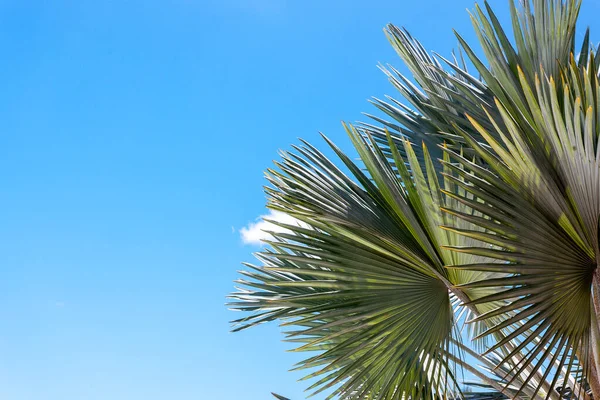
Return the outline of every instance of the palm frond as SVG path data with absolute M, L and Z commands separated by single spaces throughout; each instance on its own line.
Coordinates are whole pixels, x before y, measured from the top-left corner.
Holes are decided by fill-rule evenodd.
M 408 139 L 417 143 L 424 142 L 434 153 L 435 158 L 442 157 L 435 145 L 445 142 L 447 146 L 458 148 L 467 144 L 462 137 L 453 133 L 453 125 L 457 124 L 475 135 L 479 134 L 472 128 L 465 115 L 470 114 L 485 117 L 481 105 L 493 106 L 493 94 L 483 82 L 469 73 L 462 54 L 450 61 L 440 56 L 430 55 L 417 40 L 412 37 L 409 32 L 390 24 L 385 31 L 388 39 L 402 60 L 409 69 L 416 84 L 392 66 L 380 67 L 392 85 L 411 105 L 406 105 L 390 96 L 384 100 L 375 98 L 371 101 L 378 109 L 390 117 L 392 122 L 371 114 L 365 114 L 376 122 L 383 124 L 385 128 L 366 123 L 360 124 L 358 128 L 375 139 L 383 152 L 390 153 L 386 130 L 390 131 L 393 140 L 402 153 L 403 149 L 402 141 Z M 420 149 L 416 147 L 415 152 L 422 161 Z M 451 69 L 446 70 L 444 64 Z
M 527 115 L 521 110 L 518 115 L 534 122 L 524 127 L 504 104 L 496 101 L 505 130 L 489 115 L 499 142 L 473 118 L 472 123 L 492 150 L 483 147 L 464 130 L 463 135 L 489 167 L 482 168 L 454 152 L 447 150 L 457 163 L 453 169 L 465 188 L 487 211 L 488 218 L 500 226 L 499 232 L 490 235 L 466 234 L 500 248 L 454 248 L 455 251 L 488 256 L 508 263 L 488 265 L 465 265 L 459 268 L 510 273 L 510 277 L 467 284 L 465 287 L 493 287 L 497 293 L 478 300 L 474 303 L 502 300 L 509 302 L 479 319 L 502 315 L 508 316 L 503 322 L 495 324 L 486 334 L 502 331 L 508 335 L 489 350 L 496 349 L 511 341 L 516 344 L 515 350 L 524 350 L 529 354 L 523 359 L 519 371 L 531 366 L 534 372 L 545 368 L 544 375 L 551 377 L 553 386 L 567 383 L 558 381 L 562 366 L 567 366 L 565 377 L 570 374 L 574 361 L 584 365 L 584 376 L 589 374 L 589 359 L 594 349 L 592 318 L 595 314 L 592 308 L 592 282 L 598 263 L 598 223 L 600 216 L 600 154 L 594 108 L 597 104 L 596 94 L 599 88 L 592 55 L 587 67 L 580 68 L 571 57 L 570 67 L 561 71 L 562 83 L 559 88 L 553 78 L 542 71 L 534 77 L 535 87 L 531 87 L 525 74 L 518 67 L 520 91 L 525 94 Z M 557 361 L 560 367 L 551 367 Z
M 290 214 L 311 227 L 285 226 L 291 233 L 274 233 L 270 249 L 258 255 L 264 265 L 244 274 L 252 279 L 238 282 L 248 288 L 233 295 L 232 307 L 257 313 L 238 321 L 242 328 L 275 318 L 285 320 L 284 326 L 297 328 L 286 333 L 289 340 L 302 345 L 296 351 L 314 351 L 319 354 L 302 362 L 298 367 L 317 369 L 306 378 L 320 378 L 308 389 L 317 393 L 335 387 L 334 393 L 345 398 L 390 398 L 398 392 L 411 396 L 423 397 L 458 389 L 454 381 L 453 368 L 445 355 L 451 348 L 453 317 L 448 290 L 442 279 L 448 274 L 407 198 L 406 193 L 388 164 L 380 164 L 379 174 L 373 176 L 382 189 L 375 185 L 337 147 L 333 147 L 360 183 L 356 183 L 345 175 L 311 145 L 296 148 L 298 154 L 285 154 L 279 171 L 270 171 L 270 207 Z M 383 161 L 355 131 L 349 130 L 364 158 L 374 163 Z
M 524 0 L 510 5 L 514 38 L 510 40 L 487 1 L 470 15 L 486 59 L 482 61 L 459 34 L 459 43 L 479 77 L 471 75 L 461 52 L 451 61 L 430 53 L 406 31 L 389 24 L 386 31 L 389 40 L 410 71 L 413 81 L 390 66 L 381 68 L 409 105 L 390 97 L 372 100 L 376 107 L 392 120 L 369 115 L 379 125 L 344 126 L 360 159 L 359 164 L 326 139 L 350 176 L 307 142 L 282 155 L 282 161 L 267 172 L 269 207 L 298 219 L 300 225 L 280 224 L 284 232 L 272 232 L 268 248 L 256 255 L 262 265 L 249 265 L 229 306 L 250 314 L 235 321 L 235 331 L 278 319 L 286 329 L 287 340 L 314 355 L 298 364 L 313 381 L 308 390 L 315 394 L 328 390 L 342 399 L 527 398 L 588 400 L 595 381 L 588 378 L 600 367 L 600 332 L 597 315 L 600 311 L 598 265 L 600 258 L 600 148 L 599 59 L 590 45 L 588 30 L 576 57 L 575 30 L 581 0 Z M 459 378 L 464 369 L 479 379 L 489 393 L 461 392 Z M 464 344 L 461 330 L 465 324 L 474 343 Z
M 296 148 L 297 153 L 285 153 L 277 171 L 270 169 L 268 178 L 272 185 L 268 190 L 270 208 L 288 213 L 304 223 L 305 227 L 284 225 L 290 233 L 273 233 L 270 249 L 257 255 L 264 265 L 243 274 L 252 279 L 237 282 L 246 287 L 233 295 L 232 308 L 255 313 L 237 321 L 240 329 L 273 319 L 285 320 L 284 326 L 298 328 L 287 333 L 289 341 L 302 344 L 297 351 L 315 351 L 319 354 L 301 363 L 298 368 L 320 368 L 306 378 L 321 378 L 310 387 L 318 393 L 329 388 L 338 388 L 333 392 L 345 398 L 390 398 L 399 392 L 409 396 L 427 396 L 459 391 L 454 364 L 460 358 L 453 343 L 461 340 L 455 327 L 453 309 L 464 307 L 464 303 L 486 292 L 476 288 L 463 291 L 452 289 L 458 285 L 502 274 L 445 269 L 446 264 L 476 259 L 483 263 L 484 258 L 457 254 L 444 249 L 444 245 L 480 242 L 440 228 L 448 214 L 441 211 L 455 200 L 443 199 L 432 160 L 424 146 L 425 168 L 421 166 L 410 142 L 404 141 L 405 162 L 391 138 L 389 144 L 394 160 L 389 160 L 377 146 L 375 141 L 348 125 L 347 130 L 368 172 L 368 176 L 331 142 L 331 146 L 354 176 L 355 181 L 344 174 L 320 152 L 308 144 Z M 448 180 L 444 185 L 450 190 L 461 190 Z M 464 206 L 459 211 L 466 215 L 474 215 L 472 210 Z

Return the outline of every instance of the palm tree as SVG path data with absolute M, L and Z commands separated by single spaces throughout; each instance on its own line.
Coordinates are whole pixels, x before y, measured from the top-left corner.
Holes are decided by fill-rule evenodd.
M 591 48 L 588 31 L 581 46 L 575 47 L 575 31 L 581 0 L 526 0 L 510 4 L 514 37 L 510 39 L 487 3 L 472 12 L 472 21 L 486 60 L 481 59 L 458 34 L 461 52 L 450 60 L 428 52 L 406 31 L 389 24 L 384 32 L 411 72 L 414 82 L 391 67 L 382 68 L 409 105 L 391 98 L 373 100 L 373 104 L 389 118 L 372 117 L 373 123 L 344 126 L 361 160 L 356 162 L 325 137 L 326 144 L 335 152 L 340 166 L 304 141 L 267 172 L 268 207 L 295 217 L 300 223 L 283 225 L 257 256 L 260 266 L 248 265 L 237 291 L 231 295 L 230 307 L 249 313 L 234 322 L 235 331 L 278 319 L 286 329 L 286 339 L 312 355 L 296 367 L 307 370 L 311 393 L 333 392 L 328 398 L 355 399 L 428 399 L 449 398 L 600 399 L 600 269 L 600 94 L 598 49 Z M 475 377 L 486 394 L 467 393 L 461 381 L 465 373 Z

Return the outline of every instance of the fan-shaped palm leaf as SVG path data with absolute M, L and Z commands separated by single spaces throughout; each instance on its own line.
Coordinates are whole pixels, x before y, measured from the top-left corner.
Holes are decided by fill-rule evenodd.
M 269 171 L 269 179 L 274 187 L 268 188 L 270 208 L 285 212 L 303 222 L 303 226 L 284 226 L 290 233 L 274 233 L 270 249 L 258 255 L 264 265 L 244 274 L 252 279 L 238 282 L 254 290 L 242 289 L 232 297 L 241 301 L 231 303 L 234 308 L 259 313 L 237 321 L 242 328 L 271 319 L 286 319 L 285 326 L 300 327 L 288 333 L 288 339 L 303 344 L 298 350 L 319 351 L 317 355 L 300 364 L 301 368 L 321 368 L 308 377 L 323 377 L 310 388 L 318 388 L 317 392 L 338 385 L 336 392 L 350 398 L 389 398 L 399 391 L 409 396 L 429 396 L 456 387 L 453 364 L 460 358 L 448 355 L 457 352 L 452 343 L 459 340 L 453 328 L 452 298 L 456 306 L 469 299 L 467 292 L 477 293 L 481 289 L 449 290 L 457 285 L 486 278 L 493 274 L 444 269 L 444 265 L 474 259 L 443 250 L 443 244 L 475 244 L 473 240 L 442 229 L 446 216 L 440 208 L 449 206 L 440 195 L 436 172 L 425 148 L 426 171 L 422 171 L 411 145 L 405 141 L 410 171 L 392 142 L 395 170 L 373 140 L 364 137 L 351 126 L 347 130 L 369 173 L 368 177 L 336 147 L 330 143 L 357 181 L 351 180 L 309 144 L 297 148 L 297 154 L 285 154 L 278 171 Z M 462 206 L 461 213 L 474 215 L 470 209 Z M 463 192 L 448 180 L 446 185 Z
M 509 398 L 589 398 L 589 388 L 600 397 L 600 335 L 597 316 L 600 311 L 598 267 L 600 206 L 600 116 L 598 70 L 600 63 L 589 46 L 589 32 L 576 60 L 575 55 L 575 25 L 581 1 L 535 0 L 510 5 L 515 39 L 510 41 L 487 3 L 473 11 L 472 20 L 489 65 L 485 64 L 459 35 L 459 42 L 482 79 L 471 76 L 461 54 L 452 61 L 428 54 L 409 33 L 390 25 L 385 33 L 413 75 L 416 85 L 391 67 L 384 69 L 394 87 L 406 98 L 411 108 L 390 97 L 373 103 L 394 121 L 371 116 L 385 128 L 367 124 L 346 128 L 363 165 L 354 164 L 338 147 L 327 141 L 351 175 L 346 174 L 320 152 L 306 143 L 283 155 L 283 161 L 267 173 L 269 207 L 297 218 L 299 225 L 282 225 L 284 232 L 273 232 L 268 249 L 256 255 L 263 265 L 249 267 L 238 291 L 232 295 L 231 308 L 252 313 L 236 321 L 236 331 L 267 321 L 280 320 L 288 330 L 287 339 L 316 354 L 297 365 L 316 381 L 308 388 L 318 393 L 329 389 L 344 399 L 438 398 L 446 395 L 473 398 L 459 390 L 458 371 L 464 369 Z M 463 343 L 458 325 L 470 319 L 469 336 L 476 339 L 475 346 Z M 475 367 L 464 355 L 480 364 Z
M 448 149 L 460 166 L 452 166 L 465 189 L 488 217 L 485 227 L 492 223 L 499 228 L 492 233 L 462 232 L 468 236 L 487 242 L 500 248 L 455 248 L 456 251 L 489 256 L 510 263 L 460 267 L 469 269 L 512 273 L 511 277 L 468 284 L 464 287 L 494 287 L 498 292 L 475 302 L 504 300 L 509 302 L 478 319 L 503 315 L 507 319 L 494 325 L 486 334 L 502 331 L 507 335 L 489 350 L 494 350 L 512 341 L 516 347 L 507 357 L 520 349 L 527 353 L 518 370 L 530 367 L 535 371 L 545 369 L 544 375 L 552 378 L 552 386 L 556 385 L 562 369 L 566 365 L 565 381 L 575 361 L 582 362 L 586 377 L 597 364 L 598 344 L 598 325 L 593 304 L 592 284 L 598 264 L 598 223 L 600 215 L 600 195 L 598 131 L 596 118 L 598 82 L 596 62 L 591 52 L 586 65 L 582 60 L 577 65 L 573 55 L 574 25 L 580 2 L 537 2 L 534 8 L 543 18 L 535 18 L 526 4 L 524 17 L 519 15 L 515 30 L 528 38 L 518 41 L 518 54 L 504 42 L 503 54 L 494 38 L 503 34 L 479 12 L 478 29 L 482 43 L 487 44 L 488 59 L 493 58 L 490 68 L 477 65 L 497 97 L 495 109 L 500 111 L 501 119 L 488 114 L 488 120 L 494 127 L 492 133 L 474 118 L 470 118 L 472 125 L 484 139 L 488 147 L 482 145 L 466 131 L 454 125 L 486 164 L 485 168 Z M 473 53 L 468 51 L 473 60 L 477 62 Z M 547 46 L 548 53 L 539 51 Z

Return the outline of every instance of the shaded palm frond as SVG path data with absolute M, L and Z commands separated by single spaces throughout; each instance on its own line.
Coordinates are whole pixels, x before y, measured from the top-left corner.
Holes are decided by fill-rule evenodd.
M 428 144 L 437 159 L 440 155 L 435 145 L 445 142 L 447 146 L 458 148 L 466 144 L 463 138 L 452 131 L 454 123 L 472 132 L 473 136 L 478 134 L 470 125 L 465 115 L 470 114 L 485 117 L 481 105 L 493 106 L 493 94 L 483 82 L 469 73 L 462 54 L 450 61 L 440 56 L 430 55 L 417 40 L 412 37 L 409 32 L 390 24 L 385 31 L 389 41 L 410 71 L 416 84 L 392 66 L 380 67 L 392 85 L 411 104 L 408 106 L 390 96 L 385 100 L 374 98 L 371 103 L 393 120 L 389 121 L 371 114 L 365 114 L 376 122 L 383 124 L 385 128 L 366 123 L 359 124 L 358 129 L 373 137 L 384 152 L 390 154 L 386 130 L 390 131 L 393 140 L 402 153 L 402 141 L 407 139 Z M 422 154 L 418 148 L 414 150 L 421 159 Z M 444 64 L 450 67 L 449 71 L 444 68 Z

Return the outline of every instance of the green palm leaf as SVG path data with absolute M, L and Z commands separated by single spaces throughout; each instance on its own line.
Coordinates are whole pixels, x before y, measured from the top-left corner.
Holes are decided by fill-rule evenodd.
M 330 390 L 330 398 L 358 399 L 477 398 L 483 394 L 459 390 L 461 371 L 470 372 L 487 388 L 510 398 L 589 399 L 591 391 L 600 396 L 600 333 L 597 316 L 600 311 L 598 264 L 600 253 L 600 118 L 598 60 L 586 34 L 579 56 L 575 57 L 575 26 L 581 2 L 577 0 L 525 0 L 520 7 L 511 2 L 514 39 L 510 40 L 487 3 L 473 11 L 472 20 L 487 61 L 482 61 L 459 35 L 461 47 L 481 78 L 472 76 L 461 53 L 451 61 L 428 53 L 409 33 L 390 24 L 386 31 L 389 41 L 410 70 L 416 85 L 392 67 L 382 68 L 392 84 L 411 106 L 391 98 L 372 102 L 392 120 L 369 116 L 384 127 L 366 124 L 344 126 L 361 161 L 359 165 L 327 139 L 347 174 L 307 142 L 284 155 L 282 161 L 267 173 L 269 208 L 295 217 L 300 224 L 280 224 L 265 250 L 256 255 L 262 265 L 249 265 L 229 306 L 249 314 L 235 321 L 235 331 L 277 319 L 285 326 L 287 340 L 313 354 L 295 367 L 306 370 L 312 395 Z M 465 322 L 473 343 L 464 343 L 461 331 Z
M 247 311 L 261 310 L 256 314 L 238 321 L 244 327 L 275 318 L 284 319 L 287 326 L 296 328 L 287 333 L 288 339 L 301 344 L 297 351 L 317 351 L 317 355 L 304 361 L 298 367 L 318 369 L 306 377 L 319 379 L 308 389 L 316 389 L 315 394 L 330 388 L 345 398 L 390 398 L 399 391 L 411 396 L 428 396 L 448 390 L 447 384 L 453 381 L 452 368 L 445 354 L 451 347 L 453 317 L 448 290 L 441 279 L 447 274 L 416 213 L 412 211 L 405 192 L 389 166 L 354 133 L 353 138 L 361 152 L 370 152 L 370 163 L 380 163 L 376 180 L 388 186 L 381 190 L 340 152 L 340 156 L 362 185 L 353 182 L 320 153 L 308 145 L 297 149 L 298 154 L 286 154 L 279 171 L 271 171 L 269 178 L 274 187 L 268 190 L 271 208 L 289 213 L 311 227 L 285 226 L 291 233 L 274 233 L 270 249 L 258 255 L 264 265 L 247 274 L 252 280 L 239 282 L 254 291 L 243 290 L 233 295 L 232 307 Z
M 573 60 L 574 23 L 579 9 L 579 2 L 537 2 L 534 8 L 544 18 L 534 17 L 527 3 L 524 15 L 516 16 L 518 31 L 526 38 L 518 41 L 518 53 L 494 40 L 503 33 L 487 21 L 479 9 L 477 27 L 488 57 L 492 62 L 489 68 L 478 65 L 498 97 L 495 108 L 500 111 L 501 119 L 488 114 L 488 121 L 495 127 L 490 130 L 471 117 L 471 123 L 489 147 L 483 146 L 470 133 L 455 126 L 488 167 L 477 165 L 453 151 L 447 150 L 457 163 L 453 168 L 462 185 L 480 206 L 484 214 L 500 228 L 488 236 L 463 232 L 497 248 L 454 248 L 455 251 L 488 256 L 510 264 L 466 265 L 459 268 L 510 273 L 510 277 L 471 283 L 463 287 L 493 287 L 497 293 L 475 300 L 474 304 L 502 300 L 508 302 L 478 319 L 505 316 L 504 321 L 493 324 L 486 335 L 501 331 L 507 336 L 491 347 L 490 351 L 512 342 L 515 347 L 504 359 L 512 358 L 518 350 L 527 353 L 517 370 L 543 371 L 555 387 L 564 367 L 563 388 L 575 362 L 583 363 L 585 376 L 590 374 L 590 361 L 597 353 L 597 324 L 592 306 L 592 284 L 598 261 L 598 223 L 600 216 L 600 196 L 598 132 L 595 112 L 598 83 L 594 58 L 591 52 L 586 66 Z M 540 52 L 540 42 L 548 44 L 548 53 Z
M 423 171 L 410 143 L 404 142 L 404 153 L 409 158 L 406 164 L 390 137 L 391 161 L 380 151 L 373 139 L 348 126 L 347 130 L 368 172 L 368 176 L 334 145 L 329 143 L 358 183 L 347 176 L 312 146 L 307 144 L 296 148 L 297 153 L 285 153 L 277 171 L 269 170 L 269 207 L 285 212 L 303 222 L 304 226 L 282 225 L 289 233 L 273 233 L 269 249 L 257 255 L 263 267 L 249 266 L 254 272 L 243 272 L 250 279 L 237 281 L 245 287 L 233 295 L 230 307 L 255 314 L 235 321 L 239 329 L 274 319 L 283 320 L 286 327 L 295 327 L 287 333 L 288 340 L 301 345 L 296 351 L 313 351 L 319 353 L 299 364 L 298 369 L 317 369 L 306 377 L 318 379 L 310 388 L 315 394 L 334 387 L 334 394 L 346 398 L 387 399 L 402 393 L 406 396 L 425 398 L 458 391 L 455 363 L 461 363 L 458 346 L 460 342 L 453 311 L 468 318 L 488 310 L 488 305 L 466 309 L 466 315 L 459 312 L 464 302 L 487 294 L 486 289 L 456 289 L 457 285 L 492 277 L 501 278 L 503 274 L 445 269 L 448 263 L 493 261 L 483 257 L 457 254 L 444 249 L 444 245 L 476 245 L 482 242 L 441 228 L 449 216 L 441 210 L 453 204 L 461 213 L 477 218 L 477 213 L 453 200 L 443 198 L 432 161 L 424 147 L 425 167 Z M 464 192 L 447 179 L 444 186 L 450 191 Z M 474 225 L 465 221 L 464 226 L 479 231 Z
M 408 67 L 418 86 L 413 85 L 410 79 L 391 66 L 381 67 L 391 83 L 411 105 L 408 106 L 389 96 L 385 100 L 374 98 L 371 102 L 381 111 L 391 117 L 392 122 L 371 114 L 365 114 L 375 121 L 383 124 L 385 128 L 366 123 L 359 124 L 359 130 L 374 138 L 384 153 L 391 156 L 388 139 L 388 129 L 399 151 L 403 153 L 403 140 L 407 139 L 426 143 L 434 153 L 435 158 L 441 157 L 436 145 L 445 141 L 447 146 L 458 148 L 466 143 L 461 136 L 453 133 L 453 124 L 457 124 L 477 136 L 477 132 L 469 124 L 466 114 L 479 115 L 483 121 L 485 116 L 480 105 L 493 105 L 493 94 L 483 82 L 469 73 L 462 54 L 450 61 L 442 57 L 428 54 L 421 44 L 411 36 L 409 32 L 390 24 L 385 30 L 386 36 L 402 60 Z M 415 152 L 422 161 L 422 151 L 417 147 Z M 449 67 L 450 71 L 443 69 L 444 63 Z

